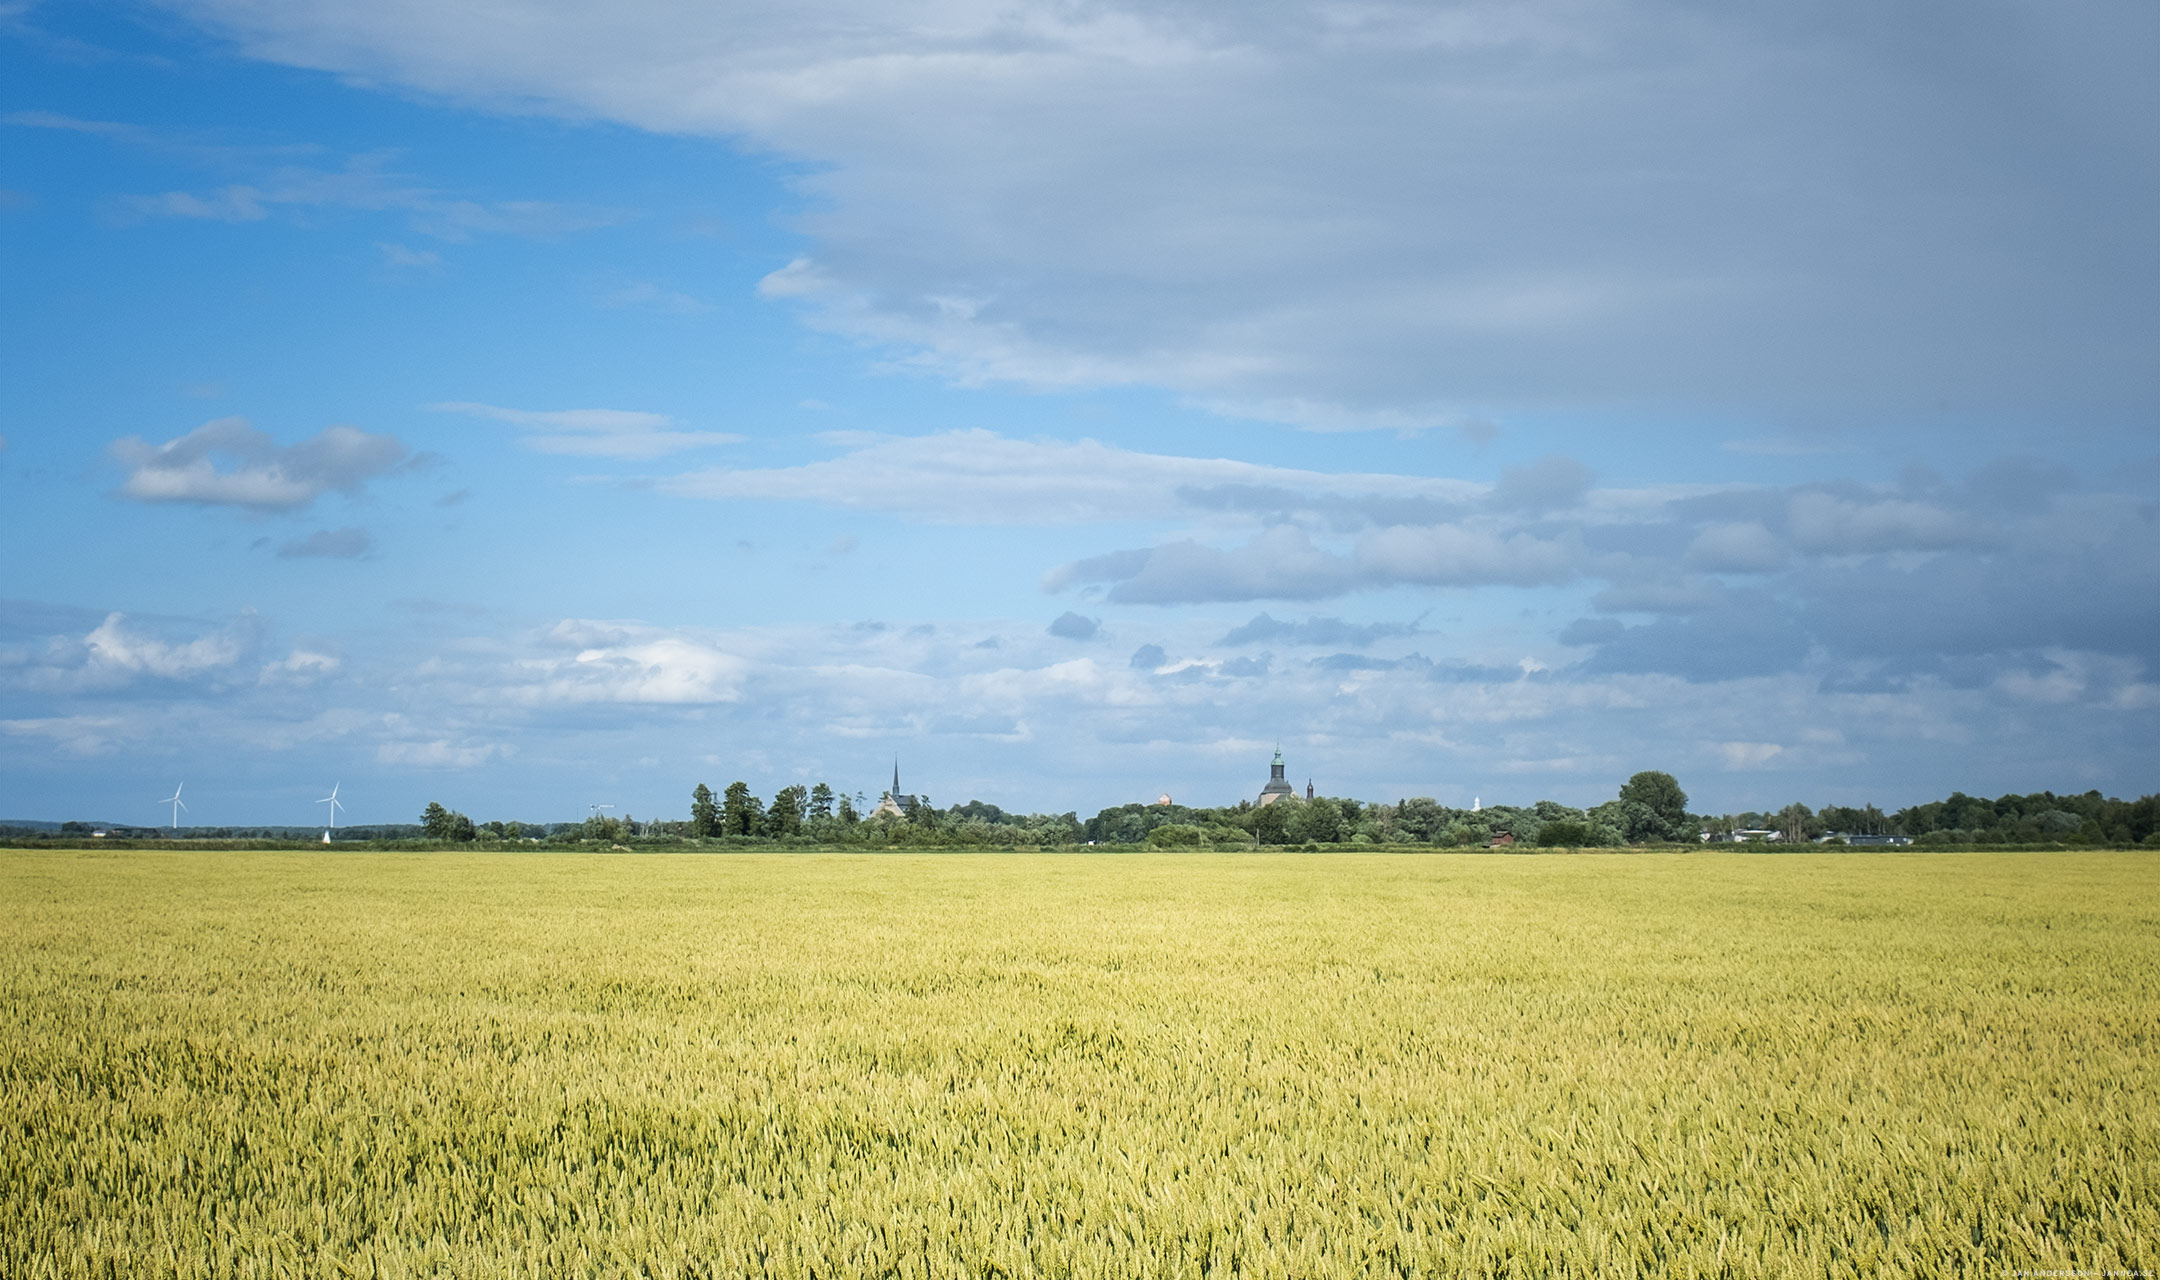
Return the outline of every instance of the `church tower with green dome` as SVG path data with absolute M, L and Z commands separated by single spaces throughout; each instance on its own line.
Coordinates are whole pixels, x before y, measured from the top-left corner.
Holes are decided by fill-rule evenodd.
M 1279 746 L 1272 761 L 1270 778 L 1260 794 L 1258 804 L 1265 806 L 1283 798 L 1295 795 L 1294 789 L 1285 779 L 1285 763 Z

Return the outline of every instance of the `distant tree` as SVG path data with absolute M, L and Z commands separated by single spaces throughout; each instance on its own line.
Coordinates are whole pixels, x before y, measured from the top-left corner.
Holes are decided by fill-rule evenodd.
M 828 784 L 821 781 L 809 791 L 806 818 L 817 820 L 831 819 L 834 812 L 834 792 Z
M 1420 843 L 1431 842 L 1449 825 L 1449 812 L 1429 797 L 1414 797 L 1400 801 L 1395 808 L 1394 819 L 1397 829 Z
M 1285 830 L 1286 838 L 1292 842 L 1339 843 L 1344 835 L 1344 825 L 1340 806 L 1330 797 L 1317 797 L 1288 815 Z
M 940 816 L 932 805 L 927 795 L 914 796 L 914 803 L 908 807 L 907 819 L 911 824 L 928 828 L 934 828 L 940 825 Z
M 1264 845 L 1279 845 L 1288 842 L 1289 806 L 1286 802 L 1279 801 L 1252 809 L 1250 816 L 1251 829 L 1256 840 Z
M 843 794 L 838 801 L 838 820 L 845 825 L 853 826 L 861 820 L 851 799 Z
M 729 785 L 724 794 L 722 817 L 722 828 L 725 834 L 732 836 L 749 836 L 758 834 L 762 824 L 762 805 L 750 791 L 746 783 L 738 780 Z
M 720 812 L 713 793 L 707 785 L 701 782 L 694 788 L 690 813 L 690 833 L 696 838 L 705 838 L 716 834 L 720 828 Z
M 1593 846 L 1596 842 L 1589 824 L 1582 819 L 1562 817 L 1543 823 L 1539 830 L 1537 843 L 1543 847 L 1578 847 Z
M 502 825 L 502 834 L 507 839 L 522 839 L 525 833 L 522 824 L 517 821 L 508 821 Z
M 765 827 L 766 833 L 774 837 L 787 837 L 801 834 L 807 791 L 798 784 L 781 789 L 775 796 L 766 814 Z
M 1775 819 L 1776 827 L 1786 843 L 1802 843 L 1819 830 L 1819 824 L 1815 820 L 1812 811 L 1805 804 L 1793 803 L 1778 812 Z
M 1672 775 L 1658 771 L 1643 771 L 1635 774 L 1621 787 L 1618 798 L 1629 817 L 1627 838 L 1632 841 L 1675 841 L 1688 838 L 1687 796 Z M 1641 806 L 1640 812 L 1628 806 Z
M 454 825 L 452 813 L 437 802 L 430 801 L 421 816 L 421 823 L 427 837 L 436 840 L 449 840 L 453 838 Z

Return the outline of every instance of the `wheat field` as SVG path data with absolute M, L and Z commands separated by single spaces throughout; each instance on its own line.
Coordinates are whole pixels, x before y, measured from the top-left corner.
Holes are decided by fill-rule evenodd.
M 16 852 L 0 855 L 0 1274 L 15 1278 L 98 1276 L 1338 1276 L 1915 1275 L 2160 1270 L 2160 860 L 2145 855 L 1117 856 L 652 856 Z

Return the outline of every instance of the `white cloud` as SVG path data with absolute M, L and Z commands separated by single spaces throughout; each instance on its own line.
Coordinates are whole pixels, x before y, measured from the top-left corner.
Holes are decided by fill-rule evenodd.
M 128 629 L 123 615 L 117 612 L 111 614 L 82 641 L 87 652 L 86 670 L 92 679 L 145 676 L 174 680 L 192 679 L 235 666 L 253 649 L 253 627 L 243 624 L 180 643 L 167 643 Z
M 664 493 L 711 499 L 757 498 L 808 501 L 850 509 L 886 511 L 954 524 L 1068 524 L 1161 518 L 1183 510 L 1208 509 L 1213 495 L 1225 490 L 1264 491 L 1286 505 L 1361 498 L 1463 503 L 1484 493 L 1484 486 L 1453 480 L 1415 476 L 1307 471 L 1228 460 L 1141 453 L 1091 441 L 1014 440 L 980 429 L 917 437 L 837 437 L 855 447 L 839 458 L 783 468 L 710 470 L 675 476 L 656 485 Z
M 336 675 L 344 664 L 341 658 L 333 654 L 310 649 L 295 648 L 283 659 L 265 664 L 261 676 L 261 684 L 277 686 L 304 687 Z
M 1744 741 L 1731 741 L 1714 744 L 1718 755 L 1727 768 L 1735 770 L 1759 769 L 1764 767 L 1784 752 L 1784 746 L 1775 743 Z
M 460 413 L 510 423 L 532 433 L 521 438 L 526 446 L 545 453 L 625 459 L 649 459 L 693 449 L 741 443 L 745 437 L 735 434 L 681 430 L 673 416 L 651 412 L 605 409 L 582 409 L 543 411 L 521 410 L 459 400 L 428 405 L 432 411 Z
M 743 658 L 687 634 L 636 624 L 619 624 L 570 619 L 557 624 L 547 635 L 549 651 L 519 659 L 501 678 L 503 695 L 515 703 L 539 706 L 599 703 L 703 705 L 737 702 L 749 665 Z
M 457 743 L 447 739 L 388 742 L 379 745 L 376 752 L 377 763 L 402 767 L 471 769 L 514 754 L 514 747 L 504 744 L 479 744 Z
M 283 447 L 239 416 L 213 420 L 185 435 L 155 446 L 133 435 L 112 444 L 111 455 L 129 469 L 119 493 L 141 501 L 227 505 L 259 509 L 288 509 L 306 506 L 326 491 L 357 492 L 367 482 L 392 470 L 407 457 L 406 447 L 392 435 L 372 435 L 349 426 L 332 426 L 295 445 Z

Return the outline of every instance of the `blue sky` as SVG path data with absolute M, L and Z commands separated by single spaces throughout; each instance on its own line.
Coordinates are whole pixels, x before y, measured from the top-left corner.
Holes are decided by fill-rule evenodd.
M 695 783 L 820 781 L 875 796 L 893 761 L 933 800 L 1085 812 L 1137 798 L 1223 804 L 1257 791 L 1273 746 L 1328 793 L 1594 804 L 1638 768 L 1673 771 L 1702 809 L 1923 800 L 1955 789 L 2152 791 L 2160 715 L 2160 350 L 2160 22 L 2151 7 L 1557 4 L 1161 6 L 937 3 L 610 7 L 177 0 L 164 4 L 0 4 L 0 563 L 0 816 L 148 821 L 183 779 L 198 823 L 306 822 L 336 782 L 355 822 L 409 820 L 432 798 L 479 816 L 568 821 L 592 805 L 678 817 Z

